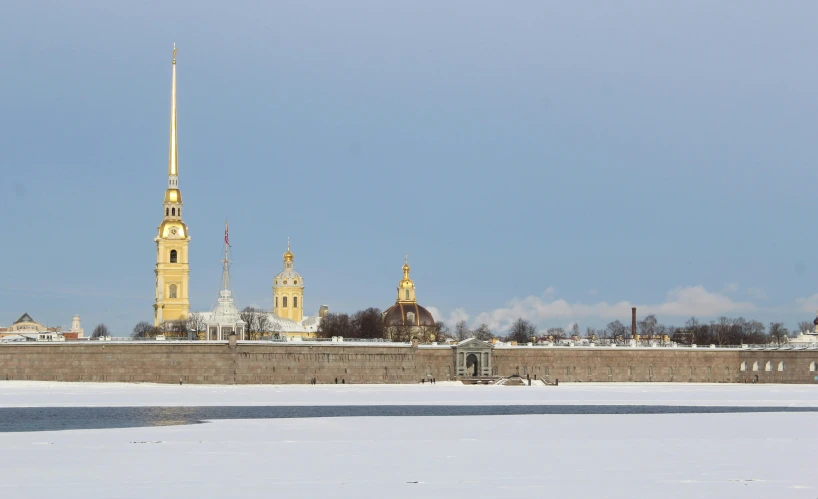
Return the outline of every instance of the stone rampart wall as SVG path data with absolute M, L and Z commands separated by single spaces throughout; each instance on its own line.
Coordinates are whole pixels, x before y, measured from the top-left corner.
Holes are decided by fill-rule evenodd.
M 433 376 L 438 380 L 453 379 L 454 357 L 452 348 L 402 345 L 359 345 L 339 344 L 295 345 L 238 343 L 234 348 L 225 343 L 126 343 L 89 342 L 79 343 L 0 345 L 0 380 L 112 381 L 127 382 L 200 383 L 230 384 L 237 383 L 309 383 L 314 376 L 321 383 L 334 383 L 336 378 L 347 383 L 415 383 Z M 494 373 L 503 376 L 514 374 L 542 379 L 581 382 L 743 382 L 757 377 L 761 383 L 816 383 L 818 351 L 715 349 L 542 348 L 511 347 L 494 349 L 492 354 Z
M 818 351 L 722 349 L 658 348 L 631 349 L 625 348 L 519 348 L 496 348 L 493 352 L 493 362 L 496 374 L 507 376 L 513 374 L 528 375 L 542 379 L 581 382 L 738 382 L 751 381 L 757 374 L 759 382 L 776 383 L 814 383 L 818 361 Z

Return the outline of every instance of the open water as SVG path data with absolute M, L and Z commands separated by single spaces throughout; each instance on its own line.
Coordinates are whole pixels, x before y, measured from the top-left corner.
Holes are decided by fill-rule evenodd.
M 253 406 L 137 407 L 40 407 L 0 408 L 0 432 L 18 432 L 122 428 L 198 424 L 213 420 L 347 417 L 456 416 L 539 415 L 650 415 L 675 414 L 727 414 L 773 412 L 777 413 L 818 412 L 818 407 L 753 407 L 622 405 L 502 405 L 480 406 L 428 405 L 356 405 L 352 406 Z

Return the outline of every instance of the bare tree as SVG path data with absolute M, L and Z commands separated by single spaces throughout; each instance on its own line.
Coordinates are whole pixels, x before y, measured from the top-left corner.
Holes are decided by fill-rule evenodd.
M 487 324 L 481 324 L 478 328 L 474 330 L 474 337 L 479 340 L 484 341 L 491 341 L 494 337 L 493 333 Z
M 508 341 L 515 341 L 518 343 L 525 343 L 536 340 L 537 330 L 536 326 L 524 319 L 518 318 L 512 325 L 507 338 Z
M 788 338 L 788 331 L 781 322 L 771 322 L 769 326 L 769 334 L 771 339 L 773 343 L 779 344 L 786 343 Z
M 420 331 L 418 331 L 418 327 L 404 324 L 395 324 L 387 327 L 387 335 L 391 341 L 400 342 L 409 342 L 414 338 L 419 336 Z
M 99 323 L 94 329 L 91 338 L 95 338 L 106 337 L 111 336 L 108 327 L 103 323 Z
M 467 324 L 465 320 L 460 320 L 462 321 L 457 322 L 455 326 L 455 336 L 458 341 L 462 341 L 471 337 L 472 335 L 471 331 L 468 328 Z
M 246 338 L 250 340 L 258 340 L 262 336 L 270 332 L 271 324 L 268 313 L 266 311 L 252 307 L 246 307 L 240 311 L 240 319 L 245 322 Z
M 383 314 L 380 309 L 374 308 L 370 308 L 356 312 L 352 317 L 352 327 L 356 332 L 355 337 L 360 338 L 384 338 L 385 333 L 384 328 Z
M 317 331 L 317 336 L 327 338 L 335 336 L 340 336 L 352 338 L 356 337 L 352 321 L 349 315 L 344 313 L 329 313 L 320 321 Z
M 554 327 L 556 328 L 551 328 L 547 329 L 547 335 L 553 338 L 555 341 L 564 339 L 566 337 L 564 328 L 558 327 Z
M 638 322 L 637 325 L 640 336 L 651 337 L 655 335 L 658 322 L 654 314 L 650 314 L 645 316 L 643 320 Z
M 580 335 L 580 328 L 578 323 L 574 323 L 571 328 L 571 336 L 573 337 L 577 337 L 577 339 Z
M 188 337 L 188 329 L 186 320 L 174 320 L 170 321 L 165 321 L 162 327 L 162 331 L 164 335 L 169 337 L 184 338 Z
M 590 327 L 586 327 L 585 336 L 586 338 L 591 339 L 595 339 L 597 334 L 597 332 L 595 328 L 588 326 Z
M 813 327 L 813 322 L 811 321 L 802 321 L 798 323 L 798 331 L 800 332 L 807 333 L 811 331 Z
M 607 337 L 619 338 L 620 336 L 624 338 L 626 333 L 626 329 L 623 323 L 622 323 L 618 319 L 607 324 L 605 330 Z
M 445 322 L 441 321 L 437 321 L 435 324 L 435 341 L 440 342 L 444 342 L 450 337 L 449 332 L 449 327 Z
M 203 315 L 197 312 L 189 314 L 187 322 L 188 339 L 199 339 L 199 334 L 206 331 L 206 326 Z
M 131 336 L 133 339 L 142 338 L 146 338 L 155 337 L 156 333 L 158 329 L 150 323 L 146 321 L 139 321 L 134 327 Z

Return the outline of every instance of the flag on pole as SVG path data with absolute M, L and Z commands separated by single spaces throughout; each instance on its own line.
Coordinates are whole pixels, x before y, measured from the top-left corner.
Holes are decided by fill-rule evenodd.
M 225 230 L 224 241 L 227 246 L 230 246 L 229 241 L 229 232 L 228 223 L 226 222 L 225 226 Z

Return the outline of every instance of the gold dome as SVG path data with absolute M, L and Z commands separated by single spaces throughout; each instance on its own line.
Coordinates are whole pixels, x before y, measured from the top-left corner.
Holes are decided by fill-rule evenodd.
M 182 203 L 182 198 L 181 193 L 179 189 L 167 189 L 165 196 L 164 203 Z
M 283 255 L 284 261 L 287 262 L 292 262 L 294 257 L 294 255 L 290 250 L 290 242 L 288 237 L 288 241 L 287 250 Z

